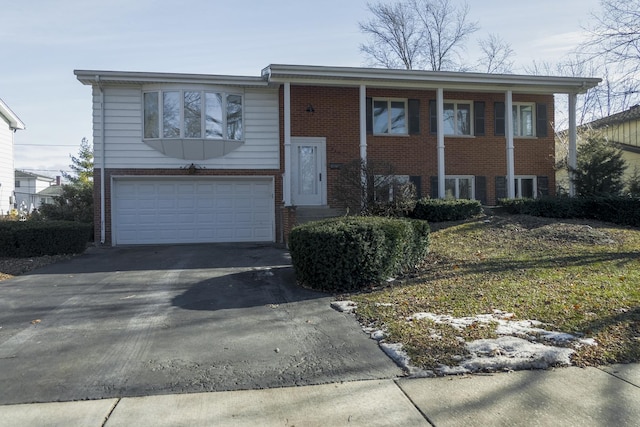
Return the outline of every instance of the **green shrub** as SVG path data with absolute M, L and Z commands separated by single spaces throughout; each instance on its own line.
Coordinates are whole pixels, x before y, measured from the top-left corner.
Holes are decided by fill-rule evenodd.
M 628 197 L 560 197 L 558 198 L 523 199 L 505 199 L 499 200 L 499 204 L 510 214 L 522 214 L 545 217 L 558 218 L 577 218 L 592 219 L 624 225 L 640 226 L 640 199 Z
M 413 218 L 434 222 L 452 221 L 468 219 L 480 214 L 482 211 L 482 207 L 479 201 L 475 200 L 457 199 L 459 200 L 437 199 L 423 198 L 417 202 L 412 215 Z
M 62 221 L 27 221 L 19 222 L 2 221 L 0 225 L 0 257 L 29 257 L 47 255 L 82 253 L 85 249 L 91 233 L 91 224 Z
M 347 217 L 309 223 L 294 228 L 289 235 L 289 247 L 298 282 L 316 289 L 327 291 L 354 291 L 373 284 L 379 284 L 388 278 L 397 276 L 414 268 L 428 254 L 429 236 L 429 225 L 423 221 L 374 217 Z

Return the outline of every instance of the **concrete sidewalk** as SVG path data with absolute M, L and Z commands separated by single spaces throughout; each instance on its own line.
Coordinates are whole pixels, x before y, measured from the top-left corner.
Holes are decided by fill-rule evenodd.
M 574 367 L 545 371 L 524 371 L 509 373 L 420 379 L 373 380 L 298 387 L 240 391 L 167 395 L 86 401 L 12 405 L 0 406 L 0 426 L 84 426 L 88 427 L 145 426 L 358 426 L 599 426 L 638 426 L 640 422 L 640 364 L 583 369 Z

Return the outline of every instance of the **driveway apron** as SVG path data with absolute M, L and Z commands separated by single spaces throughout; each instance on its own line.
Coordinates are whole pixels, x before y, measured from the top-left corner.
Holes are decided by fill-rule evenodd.
M 61 401 L 161 394 L 265 388 L 396 377 L 403 373 L 362 331 L 353 316 L 330 309 L 331 296 L 296 286 L 288 252 L 271 245 L 247 244 L 188 245 L 91 249 L 84 255 L 0 283 L 0 404 Z

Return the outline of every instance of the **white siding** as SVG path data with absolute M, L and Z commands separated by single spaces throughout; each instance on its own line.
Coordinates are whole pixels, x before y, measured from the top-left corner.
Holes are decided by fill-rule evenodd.
M 146 145 L 142 140 L 142 87 L 105 87 L 105 108 L 106 168 L 176 168 L 188 165 L 191 161 L 168 157 Z M 271 89 L 246 89 L 244 96 L 244 113 L 245 141 L 241 147 L 222 157 L 195 161 L 199 166 L 209 169 L 279 169 L 279 154 L 278 91 Z M 94 149 L 96 167 L 100 166 L 102 160 L 100 94 L 98 89 L 94 87 L 93 96 Z
M 5 215 L 13 206 L 9 203 L 14 191 L 14 159 L 13 132 L 10 128 L 8 122 L 0 114 L 0 215 Z

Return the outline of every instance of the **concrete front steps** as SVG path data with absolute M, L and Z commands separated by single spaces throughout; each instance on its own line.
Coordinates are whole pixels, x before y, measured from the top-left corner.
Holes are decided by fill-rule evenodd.
M 342 216 L 346 214 L 346 210 L 342 208 L 331 208 L 328 206 L 296 206 L 296 224 L 298 225 L 313 221 Z

